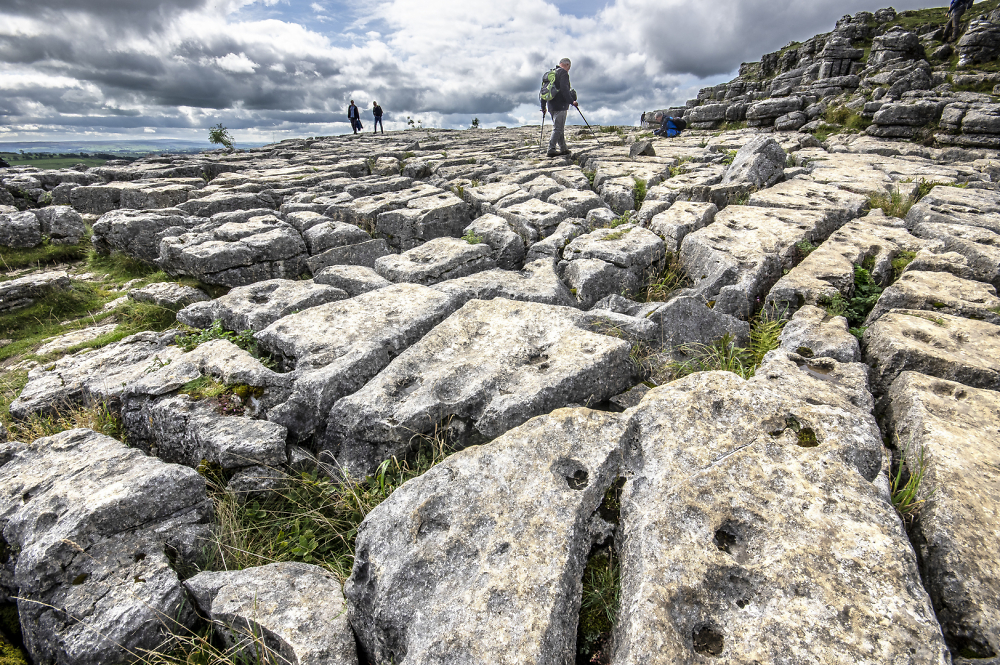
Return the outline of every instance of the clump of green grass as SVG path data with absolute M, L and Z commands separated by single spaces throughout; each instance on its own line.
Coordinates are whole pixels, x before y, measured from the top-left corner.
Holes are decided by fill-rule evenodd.
M 922 507 L 933 495 L 935 488 L 922 490 L 923 481 L 926 475 L 927 465 L 924 448 L 921 446 L 912 464 L 908 461 L 909 443 L 902 451 L 900 460 L 895 472 L 891 477 L 891 486 L 892 502 L 897 511 L 904 520 L 909 522 L 917 515 Z
M 352 568 L 357 528 L 366 515 L 407 481 L 420 475 L 445 459 L 452 451 L 448 441 L 447 423 L 442 423 L 432 435 L 414 437 L 416 453 L 404 459 L 394 457 L 382 463 L 374 474 L 361 480 L 347 479 L 334 481 L 318 470 L 287 476 L 284 485 L 270 493 L 264 499 L 246 503 L 225 488 L 224 480 L 210 472 L 206 473 L 215 507 L 217 526 L 211 554 L 205 565 L 208 569 L 236 570 L 279 561 L 300 561 L 324 567 L 343 581 L 348 577 Z
M 477 234 L 471 230 L 467 230 L 461 238 L 468 243 L 474 245 L 483 243 L 484 241 L 483 237 Z
M 77 328 L 85 327 L 86 323 L 73 326 L 62 326 L 61 322 L 93 316 L 94 323 L 102 319 L 97 314 L 107 300 L 94 284 L 75 282 L 65 289 L 54 289 L 46 296 L 27 308 L 0 315 L 0 338 L 12 339 L 12 343 L 0 348 L 0 361 L 29 351 L 43 340 Z
M 91 246 L 89 236 L 84 238 L 77 244 L 55 244 L 45 241 L 37 247 L 25 249 L 16 249 L 0 247 L 0 266 L 7 271 L 20 269 L 32 266 L 40 266 L 81 260 L 89 254 Z
M 92 250 L 87 256 L 87 266 L 89 270 L 106 274 L 114 281 L 122 283 L 135 279 L 146 278 L 162 275 L 164 280 L 168 279 L 167 275 L 154 265 L 142 261 L 128 256 L 119 252 L 113 252 L 106 255 L 100 254 Z
M 75 428 L 86 428 L 106 435 L 124 442 L 124 433 L 119 415 L 102 403 L 91 406 L 74 406 L 64 408 L 53 414 L 34 415 L 27 419 L 16 421 L 9 418 L 9 401 L 5 410 L 8 431 L 11 439 L 28 442 Z
M 738 150 L 728 150 L 725 155 L 721 161 L 722 164 L 727 165 L 731 165 L 734 161 L 738 153 Z
M 216 319 L 209 328 L 201 330 L 193 330 L 184 335 L 176 337 L 175 343 L 185 351 L 192 351 L 200 345 L 214 340 L 223 339 L 229 341 L 258 359 L 265 367 L 275 367 L 272 359 L 261 352 L 257 341 L 254 337 L 254 331 L 249 329 L 238 332 L 229 331 L 224 329 L 221 320 Z
M 609 234 L 603 236 L 598 239 L 604 241 L 612 241 L 620 239 L 629 233 L 629 229 L 620 229 L 622 230 L 615 231 Z
M 805 240 L 795 244 L 797 249 L 803 258 L 807 256 L 817 249 L 817 246 L 813 245 L 810 241 Z
M 639 178 L 633 178 L 635 185 L 633 190 L 634 202 L 634 206 L 637 211 L 640 208 L 647 194 L 647 181 Z
M 901 250 L 892 261 L 891 265 L 893 272 L 893 282 L 898 281 L 906 267 L 914 260 L 916 253 L 911 251 Z
M 765 308 L 751 323 L 750 348 L 739 347 L 729 332 L 710 344 L 694 343 L 680 346 L 676 350 L 689 359 L 684 361 L 669 361 L 658 374 L 661 379 L 674 380 L 694 373 L 706 371 L 728 371 L 736 374 L 745 379 L 752 378 L 766 354 L 779 347 L 779 337 L 787 320 L 772 315 Z
M 875 193 L 869 194 L 869 204 L 872 209 L 879 208 L 888 216 L 900 218 L 904 218 L 916 201 L 912 196 L 904 196 L 897 187 L 893 192 L 881 194 Z
M 590 557 L 584 571 L 582 599 L 578 629 L 578 651 L 581 656 L 590 657 L 587 662 L 609 662 L 605 653 L 619 611 L 621 586 L 619 563 L 612 550 L 608 549 Z
M 596 170 L 584 170 L 583 173 L 587 179 L 592 190 L 593 188 L 596 175 Z
M 664 268 L 661 273 L 653 278 L 645 285 L 644 292 L 640 294 L 646 302 L 666 302 L 674 292 L 690 285 L 691 281 L 680 265 L 676 254 L 671 253 L 668 257 Z

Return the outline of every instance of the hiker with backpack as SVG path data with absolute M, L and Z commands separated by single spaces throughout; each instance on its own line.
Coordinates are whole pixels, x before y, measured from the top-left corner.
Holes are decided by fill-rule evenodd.
M 961 19 L 963 14 L 974 5 L 974 0 L 952 0 L 949 9 L 948 20 L 942 41 L 947 42 L 959 39 L 961 29 Z
M 374 120 L 373 133 L 377 133 L 378 128 L 381 126 L 383 136 L 384 134 L 384 126 L 382 126 L 382 120 L 383 112 L 381 107 L 376 103 L 378 102 L 373 101 L 373 106 L 372 113 L 373 111 Z
M 661 113 L 657 113 L 653 120 L 661 124 L 660 129 L 654 130 L 653 134 L 658 136 L 672 138 L 678 136 L 686 127 L 686 121 L 680 118 L 675 118 L 671 116 L 665 116 Z
M 548 148 L 547 157 L 553 157 L 565 155 L 570 153 L 565 140 L 565 124 L 570 105 L 578 107 L 575 91 L 571 87 L 568 73 L 571 67 L 571 59 L 562 57 L 557 68 L 550 70 L 543 76 L 540 97 L 543 124 L 547 109 L 553 120 L 553 129 Z
M 348 117 L 355 135 L 358 133 L 359 129 L 362 129 L 359 114 L 359 110 L 352 98 L 348 110 Z

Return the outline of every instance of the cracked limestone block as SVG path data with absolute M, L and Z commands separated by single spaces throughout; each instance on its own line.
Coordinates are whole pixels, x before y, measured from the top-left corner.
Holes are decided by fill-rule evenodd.
M 658 327 L 657 341 L 663 349 L 672 349 L 689 344 L 711 344 L 725 335 L 730 335 L 738 346 L 745 346 L 749 344 L 750 324 L 746 322 L 708 307 L 704 301 L 695 297 L 678 295 L 645 316 Z
M 435 663 L 572 664 L 576 658 L 576 632 L 586 558 L 593 542 L 603 540 L 608 524 L 595 514 L 606 491 L 618 478 L 624 429 L 621 416 L 582 408 L 566 409 L 533 419 L 488 444 L 458 452 L 398 490 L 368 515 L 359 528 L 354 566 L 345 588 L 351 621 L 363 649 L 374 662 L 404 662 L 414 665 Z
M 54 205 L 39 209 L 36 213 L 41 226 L 41 233 L 49 236 L 53 244 L 76 244 L 86 234 L 86 227 L 81 215 L 71 207 L 66 205 Z
M 261 208 L 267 208 L 272 209 L 276 208 L 274 201 L 270 195 L 265 193 L 235 193 L 220 191 L 197 198 L 192 198 L 187 201 L 176 206 L 179 209 L 190 215 L 198 217 L 210 217 L 218 213 Z
M 460 237 L 465 227 L 471 222 L 469 205 L 450 192 L 442 192 L 434 195 L 408 200 L 406 207 L 378 214 L 375 228 L 379 236 L 387 239 L 391 247 L 405 251 L 431 239 L 443 237 Z
M 938 185 L 912 207 L 906 215 L 907 226 L 912 229 L 921 224 L 958 224 L 984 228 L 996 233 L 1000 233 L 1000 194 L 994 191 L 968 189 Z
M 100 325 L 73 331 L 44 340 L 45 344 L 36 350 L 34 355 L 43 356 L 53 353 L 59 353 L 79 344 L 95 339 L 103 335 L 112 333 L 118 325 L 116 322 L 110 324 Z
M 587 232 L 591 226 L 588 221 L 578 218 L 571 218 L 560 223 L 553 232 L 544 239 L 530 245 L 526 253 L 525 262 L 529 263 L 543 258 L 558 261 L 562 258 L 563 250 L 574 238 Z M 594 209 L 598 211 L 607 209 Z
M 194 185 L 178 184 L 165 184 L 160 186 L 136 185 L 123 187 L 119 196 L 119 202 L 122 209 L 155 209 L 170 208 L 188 201 L 190 191 L 197 189 Z
M 884 290 L 863 325 L 870 326 L 885 313 L 893 309 L 924 310 L 985 321 L 994 324 L 1000 324 L 1000 301 L 993 286 L 980 282 L 963 279 L 947 273 L 907 271 L 892 285 Z
M 41 244 L 41 224 L 36 214 L 32 211 L 24 211 L 4 214 L 0 214 L 0 246 L 17 249 L 30 248 Z
M 499 268 L 506 270 L 518 270 L 524 264 L 525 248 L 525 240 L 517 234 L 506 220 L 493 214 L 486 214 L 478 218 L 465 228 L 463 236 L 471 235 L 482 237 L 482 242 L 488 244 L 493 251 L 493 258 Z
M 569 217 L 585 217 L 588 212 L 593 209 L 607 206 L 598 194 L 590 190 L 570 189 L 564 189 L 548 197 L 547 201 L 562 208 L 567 211 Z
M 664 211 L 653 216 L 648 224 L 649 230 L 661 237 L 665 244 L 665 251 L 673 253 L 678 251 L 685 236 L 689 233 L 705 227 L 714 221 L 718 208 L 714 203 L 703 202 L 675 201 Z
M 841 363 L 861 362 L 861 353 L 858 339 L 850 333 L 847 320 L 841 316 L 830 316 L 824 309 L 811 305 L 805 305 L 796 311 L 783 328 L 779 339 L 781 348 L 805 358 L 816 358 L 829 357 Z
M 496 269 L 481 272 L 461 278 L 436 283 L 431 287 L 455 298 L 455 302 L 462 304 L 474 299 L 483 300 L 502 298 L 509 300 L 535 302 L 545 304 L 575 307 L 578 303 L 565 284 L 559 279 L 552 261 L 544 258 L 525 265 L 522 270 L 517 271 Z
M 114 210 L 103 215 L 93 225 L 92 243 L 97 251 L 103 253 L 118 251 L 137 259 L 152 263 L 159 257 L 160 243 L 165 237 L 178 236 L 190 231 L 195 225 L 206 221 L 202 218 L 187 216 L 175 209 L 171 211 L 129 210 Z
M 392 282 L 406 282 L 427 285 L 495 268 L 496 264 L 492 257 L 492 248 L 486 243 L 471 244 L 461 238 L 436 238 L 400 254 L 394 254 L 382 257 L 376 260 L 374 268 L 377 273 Z
M 205 524 L 212 516 L 212 505 L 206 493 L 205 480 L 192 469 L 159 461 L 106 436 L 84 429 L 74 429 L 19 445 L 0 470 L 0 528 L 10 551 L 0 583 L 7 597 L 16 597 L 25 646 L 33 662 L 62 663 L 69 665 L 99 665 L 129 661 L 136 653 L 174 648 L 167 637 L 193 627 L 196 619 L 167 552 L 193 554 L 201 545 L 195 539 L 210 536 Z
M 949 273 L 962 279 L 970 280 L 975 277 L 966 257 L 956 252 L 935 252 L 929 249 L 920 249 L 915 254 L 914 258 L 907 264 L 902 274 L 912 271 L 925 272 L 938 272 Z
M 173 282 L 158 282 L 139 288 L 129 290 L 127 296 L 133 301 L 153 304 L 158 306 L 175 310 L 197 302 L 210 301 L 209 296 L 199 289 Z
M 133 335 L 99 349 L 87 349 L 71 356 L 66 356 L 49 365 L 37 367 L 29 372 L 27 385 L 9 408 L 14 418 L 25 419 L 34 414 L 55 414 L 68 406 L 87 405 L 102 403 L 113 405 L 119 401 L 125 385 L 177 358 L 182 354 L 181 348 L 171 345 L 178 331 L 171 331 L 166 333 L 144 332 Z
M 295 278 L 304 271 L 307 249 L 301 235 L 290 225 L 273 217 L 255 217 L 243 223 L 226 223 L 207 233 L 191 233 L 163 239 L 160 244 L 160 256 L 157 262 L 168 274 L 192 276 L 206 283 L 234 287 L 275 278 Z
M 598 186 L 596 178 L 595 183 L 601 198 L 609 208 L 617 214 L 622 214 L 626 212 L 635 210 L 635 180 L 630 176 L 625 177 L 611 177 L 603 179 Z
M 763 135 L 754 137 L 740 148 L 732 163 L 727 167 L 720 184 L 746 183 L 759 189 L 770 187 L 783 178 L 787 155 L 774 138 Z M 754 107 L 774 101 L 780 103 L 784 101 L 779 99 L 760 102 Z
M 538 177 L 523 184 L 522 188 L 527 189 L 530 196 L 543 201 L 548 201 L 551 196 L 561 191 L 565 188 L 553 179 L 547 176 L 538 176 Z
M 921 242 L 903 229 L 882 225 L 874 218 L 863 218 L 851 222 L 835 232 L 817 248 L 811 249 L 805 258 L 777 281 L 766 297 L 766 304 L 778 314 L 791 314 L 804 305 L 816 305 L 839 294 L 848 299 L 854 292 L 855 266 L 870 265 L 869 273 L 876 282 L 882 284 L 890 281 L 893 271 L 892 262 L 901 249 Z
M 310 227 L 310 228 L 303 232 L 303 238 L 307 246 L 310 255 L 319 254 L 331 248 L 358 244 L 371 240 L 371 235 L 354 225 L 342 222 L 326 221 Z
M 377 260 L 392 253 L 388 243 L 384 238 L 378 238 L 352 245 L 331 248 L 319 254 L 310 257 L 305 261 L 312 274 L 317 274 L 327 267 L 334 266 L 358 266 L 373 268 Z
M 291 370 L 295 382 L 291 393 L 284 403 L 268 408 L 268 419 L 286 426 L 292 441 L 303 440 L 325 424 L 330 408 L 337 399 L 358 390 L 390 363 L 396 356 L 425 335 L 460 306 L 451 295 L 416 284 L 399 284 L 389 286 L 348 299 L 311 308 L 282 318 L 255 335 L 261 349 L 278 359 L 283 370 Z
M 478 215 L 495 213 L 500 201 L 512 196 L 520 198 L 520 202 L 531 199 L 531 195 L 517 184 L 496 182 L 482 184 L 476 187 L 465 187 L 462 198 L 471 206 L 473 212 Z
M 338 266 L 325 267 L 315 276 L 313 281 L 317 284 L 324 284 L 342 290 L 352 297 L 382 288 L 392 283 L 376 273 L 373 269 L 363 266 Z
M 806 241 L 819 243 L 837 228 L 825 213 L 805 210 L 791 210 L 732 205 L 717 214 L 715 222 L 686 236 L 681 244 L 680 265 L 693 281 L 695 292 L 706 300 L 714 300 L 716 310 L 746 319 L 757 301 L 762 301 L 781 277 L 783 269 L 793 269 L 798 255 L 797 244 Z
M 348 293 L 338 288 L 310 280 L 296 280 L 274 279 L 234 288 L 224 295 L 214 300 L 188 307 L 178 313 L 178 320 L 194 327 L 209 328 L 215 320 L 220 320 L 224 329 L 239 332 L 246 330 L 259 331 L 287 315 L 323 304 L 349 298 Z
M 873 392 L 877 395 L 886 395 L 891 384 L 902 371 L 912 371 L 965 384 L 969 386 L 996 390 L 1000 389 L 1000 327 L 989 323 L 921 310 L 895 310 L 881 316 L 865 333 L 863 341 L 866 362 L 871 366 Z
M 541 238 L 550 235 L 560 223 L 570 217 L 569 212 L 560 206 L 535 199 L 532 199 L 500 209 L 495 213 L 508 221 L 516 232 L 530 244 L 535 242 Z
M 623 291 L 636 291 L 640 286 L 639 282 L 631 272 L 621 270 L 612 264 L 598 259 L 578 259 L 564 263 L 562 273 L 562 278 L 575 300 L 576 306 L 585 309 L 590 309 L 603 299 L 612 294 L 619 294 Z
M 57 270 L 31 274 L 15 279 L 0 282 L 0 312 L 7 312 L 29 306 L 56 290 L 64 290 L 72 284 L 66 271 Z
M 119 182 L 112 182 L 107 184 L 97 185 L 86 185 L 74 188 L 70 193 L 70 202 L 73 208 L 82 213 L 101 214 L 111 211 L 119 207 L 120 198 L 122 189 L 127 186 L 127 183 Z
M 747 205 L 774 208 L 784 208 L 825 212 L 833 223 L 843 224 L 864 214 L 869 205 L 867 197 L 831 186 L 803 179 L 795 179 L 781 182 L 767 189 L 752 193 Z
M 597 229 L 590 233 L 576 237 L 563 250 L 563 261 L 571 263 L 576 260 L 587 259 L 602 260 L 633 276 L 635 284 L 640 285 L 651 278 L 658 277 L 664 268 L 666 259 L 664 241 L 652 231 L 630 224 L 626 224 L 613 228 Z M 627 280 L 623 277 L 623 286 Z
M 954 654 L 977 659 L 996 657 L 1000 652 L 1000 607 L 995 600 L 1000 596 L 1000 561 L 995 548 L 986 545 L 1000 533 L 1000 509 L 996 498 L 1000 493 L 1000 481 L 996 469 L 1000 467 L 1000 394 L 991 390 L 982 390 L 912 372 L 902 372 L 890 388 L 888 423 L 911 471 L 925 464 L 921 500 L 932 487 L 933 495 L 916 515 L 912 529 L 925 581 L 947 641 Z
M 492 439 L 533 417 L 570 404 L 599 403 L 631 386 L 630 342 L 600 333 L 594 319 L 575 309 L 501 299 L 486 301 L 472 300 L 394 360 L 361 390 L 336 402 L 330 412 L 328 427 L 321 446 L 348 475 L 361 477 L 373 470 L 383 459 L 406 452 L 418 434 L 432 432 L 443 421 L 454 417 L 453 426 L 466 428 L 460 436 L 470 442 Z
M 918 223 L 912 229 L 914 236 L 941 241 L 942 248 L 947 252 L 960 254 L 966 259 L 971 279 L 989 283 L 996 287 L 1000 286 L 1000 234 L 981 227 L 960 224 Z
M 355 641 L 348 618 L 340 582 L 329 572 L 315 565 L 293 562 L 280 562 L 236 571 L 202 572 L 183 583 L 200 609 L 213 622 L 216 633 L 228 647 L 250 660 L 260 658 L 299 665 L 358 665 Z
M 868 411 L 850 406 L 833 383 L 803 374 L 786 387 L 760 376 L 748 382 L 729 372 L 702 372 L 650 391 L 632 413 L 624 464 L 631 470 L 621 498 L 622 565 L 621 600 L 611 661 L 622 665 L 688 662 L 759 663 L 813 662 L 876 665 L 893 661 L 946 664 L 950 658 L 928 597 L 921 584 L 915 557 L 885 488 L 874 482 L 880 475 L 883 453 L 879 431 Z

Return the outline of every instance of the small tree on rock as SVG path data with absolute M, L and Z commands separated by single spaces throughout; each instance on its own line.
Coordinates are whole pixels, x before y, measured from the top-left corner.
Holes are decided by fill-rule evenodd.
M 478 117 L 477 117 L 473 119 L 471 126 L 471 128 L 479 128 L 479 121 Z
M 229 134 L 228 130 L 220 122 L 219 124 L 210 128 L 209 133 L 209 139 L 210 143 L 223 146 L 230 152 L 234 150 L 234 138 Z

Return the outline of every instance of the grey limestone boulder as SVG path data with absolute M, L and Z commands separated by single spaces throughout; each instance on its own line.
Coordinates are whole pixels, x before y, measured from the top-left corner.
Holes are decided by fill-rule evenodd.
M 86 229 L 83 219 L 79 213 L 69 206 L 63 205 L 54 205 L 39 209 L 36 213 L 39 219 L 42 234 L 49 236 L 53 244 L 76 244 L 84 236 Z
M 201 218 L 187 216 L 175 209 L 171 211 L 127 210 L 116 210 L 102 215 L 93 225 L 92 243 L 97 251 L 104 253 L 119 251 L 127 255 L 151 263 L 159 257 L 161 239 L 184 234 L 197 224 L 206 221 Z
M 392 253 L 386 239 L 378 238 L 356 244 L 330 248 L 319 254 L 309 257 L 306 261 L 308 268 L 313 274 L 317 274 L 325 268 L 331 266 L 359 266 L 372 268 L 377 260 Z
M 195 552 L 200 546 L 194 539 L 209 536 L 204 524 L 213 513 L 203 478 L 192 469 L 161 462 L 102 434 L 77 428 L 21 445 L 0 469 L 0 529 L 10 549 L 1 583 L 7 596 L 17 600 L 25 646 L 33 661 L 82 665 L 127 662 L 133 654 L 172 648 L 167 637 L 194 625 L 195 616 L 166 552 Z
M 460 238 L 437 238 L 400 254 L 387 255 L 376 260 L 374 268 L 377 273 L 392 282 L 407 282 L 428 285 L 443 281 L 468 275 L 496 267 L 491 246 L 484 243 L 472 244 Z
M 371 240 L 369 234 L 356 226 L 344 222 L 326 221 L 310 227 L 302 234 L 311 255 L 319 254 L 331 248 L 358 244 Z
M 895 310 L 883 315 L 865 333 L 863 341 L 866 362 L 871 366 L 873 392 L 878 395 L 886 395 L 892 382 L 904 371 L 913 371 L 975 387 L 993 390 L 1000 389 L 1000 326 L 949 315 L 917 310 Z
M 649 281 L 659 276 L 665 266 L 666 257 L 664 241 L 652 231 L 630 224 L 626 224 L 613 228 L 603 228 L 575 238 L 563 249 L 563 261 L 558 265 L 564 279 L 576 292 L 577 299 L 586 309 L 610 293 L 636 293 Z M 587 262 L 579 266 L 573 265 L 581 261 Z
M 565 246 L 576 237 L 588 231 L 590 222 L 579 218 L 572 218 L 563 221 L 545 238 L 530 245 L 526 253 L 525 262 L 529 263 L 544 258 L 557 261 L 561 259 Z M 595 209 L 599 210 L 606 210 L 610 213 L 608 209 Z
M 862 216 L 869 207 L 868 196 L 855 193 L 830 185 L 803 179 L 794 179 L 780 182 L 771 187 L 751 194 L 748 201 L 748 205 L 761 207 L 816 211 L 824 213 L 833 225 L 840 225 Z
M 577 302 L 569 290 L 556 274 L 554 262 L 544 258 L 525 265 L 522 270 L 516 271 L 496 269 L 484 271 L 464 277 L 445 281 L 434 284 L 432 288 L 452 296 L 457 303 L 463 304 L 473 299 L 486 300 L 501 298 L 517 301 L 527 301 L 553 305 L 576 306 Z
M 581 258 L 571 261 L 562 267 L 562 278 L 568 287 L 577 305 L 583 309 L 590 309 L 599 301 L 612 294 L 621 294 L 622 291 L 637 290 L 640 284 L 632 273 L 617 268 L 612 264 L 602 260 Z
M 224 329 L 239 332 L 246 330 L 260 331 L 283 317 L 295 312 L 349 297 L 348 293 L 341 289 L 325 284 L 317 283 L 313 280 L 296 280 L 274 279 L 234 288 L 224 295 L 214 300 L 181 310 L 178 314 L 178 320 L 193 326 L 207 328 L 216 320 L 220 320 Z
M 863 325 L 869 326 L 884 314 L 894 309 L 924 310 L 985 321 L 994 324 L 1000 324 L 1000 301 L 993 286 L 979 282 L 960 278 L 946 272 L 922 272 L 910 270 L 905 272 L 900 279 L 884 290 Z
M 269 194 L 263 193 L 248 193 L 219 191 L 208 195 L 191 198 L 187 201 L 176 206 L 179 209 L 190 215 L 197 217 L 210 217 L 218 213 L 263 208 L 275 209 L 274 199 Z
M 170 362 L 183 354 L 179 348 L 171 345 L 176 335 L 176 330 L 164 333 L 142 332 L 96 350 L 89 349 L 59 359 L 50 365 L 38 367 L 29 372 L 27 385 L 10 407 L 11 415 L 19 419 L 27 418 L 33 414 L 54 414 L 68 406 L 102 403 L 114 405 L 119 402 L 125 385 Z
M 268 419 L 283 425 L 288 429 L 292 441 L 303 439 L 325 426 L 330 408 L 337 399 L 358 390 L 389 364 L 391 360 L 421 338 L 459 306 L 451 295 L 416 284 L 397 284 L 373 291 L 345 300 L 324 304 L 282 318 L 255 335 L 261 349 L 279 360 L 282 370 L 293 370 L 294 387 L 286 402 L 268 409 Z
M 567 189 L 554 194 L 547 199 L 548 203 L 556 205 L 566 210 L 570 217 L 585 217 L 591 210 L 607 206 L 597 193 L 589 190 Z
M 378 213 L 375 227 L 379 236 L 385 238 L 393 248 L 405 251 L 434 238 L 461 236 L 464 228 L 471 222 L 471 218 L 468 204 L 450 192 L 444 192 L 410 200 L 404 208 Z
M 936 121 L 940 118 L 946 102 L 931 100 L 908 100 L 901 102 L 882 105 L 873 117 L 873 123 L 877 125 L 893 125 L 922 126 Z
M 922 249 L 917 251 L 915 256 L 905 268 L 903 274 L 910 271 L 929 272 L 946 272 L 962 279 L 973 279 L 973 273 L 966 257 L 956 252 L 944 252 L 936 253 L 928 249 Z
M 54 291 L 68 288 L 72 284 L 66 271 L 57 270 L 31 274 L 15 279 L 0 282 L 0 312 L 7 312 L 30 306 Z
M 1000 52 L 998 41 L 1000 37 L 1000 17 L 994 11 L 991 15 L 972 20 L 956 46 L 959 56 L 959 66 L 966 67 L 996 59 Z
M 188 233 L 178 236 L 165 238 L 161 241 L 158 263 L 169 275 L 194 277 L 208 284 L 236 287 L 270 279 L 298 277 L 305 269 L 306 247 L 301 235 L 290 225 L 273 217 L 255 217 L 243 223 L 229 222 L 203 233 Z
M 772 186 L 783 177 L 786 160 L 786 153 L 772 137 L 761 135 L 753 138 L 740 148 L 734 160 L 726 170 L 721 182 L 723 184 L 745 183 L 753 187 L 761 189 Z
M 806 305 L 797 310 L 782 330 L 780 337 L 781 348 L 805 358 L 831 358 L 841 363 L 861 362 L 861 354 L 858 339 L 850 333 L 847 321 L 843 316 L 830 316 L 824 309 L 811 305 Z
M 173 282 L 158 282 L 140 288 L 128 290 L 128 297 L 132 300 L 156 305 L 162 307 L 175 310 L 182 308 L 190 304 L 210 300 L 209 296 L 199 289 Z
M 922 572 L 946 639 L 953 652 L 974 659 L 985 659 L 1000 653 L 1000 610 L 995 600 L 1000 592 L 1000 561 L 994 549 L 981 547 L 983 535 L 1000 530 L 996 500 L 998 489 L 994 470 L 1000 462 L 1000 399 L 995 391 L 972 388 L 961 384 L 907 371 L 900 374 L 891 386 L 887 421 L 911 473 L 924 463 L 925 471 L 920 499 L 931 498 L 928 493 L 933 487 L 933 496 L 917 514 L 913 523 L 914 543 L 920 556 Z
M 900 29 L 896 29 L 875 37 L 867 63 L 869 68 L 882 65 L 892 60 L 900 59 L 911 60 L 919 60 L 925 57 L 924 49 L 917 35 Z
M 347 618 L 346 605 L 339 581 L 324 569 L 304 563 L 282 562 L 237 571 L 203 572 L 184 582 L 198 606 L 214 624 L 216 633 L 229 648 L 247 658 L 300 665 L 354 665 L 358 663 L 353 632 Z
M 354 567 L 345 587 L 351 622 L 365 651 L 373 662 L 542 664 L 575 662 L 577 617 L 580 606 L 581 579 L 592 542 L 603 540 L 608 525 L 595 514 L 605 492 L 618 477 L 624 427 L 618 415 L 578 408 L 564 409 L 531 420 L 489 444 L 459 452 L 400 489 L 367 516 L 359 529 Z
M 495 213 L 507 220 L 515 231 L 529 243 L 533 243 L 543 236 L 548 236 L 560 223 L 571 216 L 567 210 L 555 204 L 541 201 L 537 199 L 531 199 L 526 201 L 500 209 Z
M 483 242 L 490 246 L 493 251 L 492 255 L 497 267 L 506 270 L 517 270 L 524 264 L 525 244 L 524 239 L 515 232 L 507 221 L 502 218 L 492 214 L 486 214 L 473 221 L 464 231 L 464 235 L 472 234 L 481 238 Z
M 41 224 L 34 211 L 25 211 L 12 213 L 0 214 L 0 246 L 12 248 L 28 248 L 38 246 L 41 242 Z
M 364 266 L 339 265 L 325 267 L 315 276 L 313 281 L 318 284 L 324 284 L 342 290 L 352 297 L 387 286 L 392 283 L 376 273 L 373 269 Z
M 796 111 L 780 116 L 775 119 L 774 126 L 776 131 L 797 131 L 809 121 L 809 117 L 803 111 Z
M 599 403 L 629 387 L 632 369 L 629 359 L 630 344 L 624 340 L 599 333 L 600 323 L 575 309 L 497 299 L 489 301 L 472 300 L 403 353 L 359 391 L 334 403 L 322 446 L 346 474 L 360 477 L 372 471 L 383 459 L 408 451 L 416 435 L 434 431 L 436 426 L 450 417 L 468 425 L 462 437 L 472 442 L 492 439 L 535 416 L 569 404 Z
M 914 554 L 885 490 L 875 483 L 883 461 L 880 433 L 869 413 L 853 406 L 837 385 L 809 376 L 785 361 L 769 369 L 763 366 L 749 383 L 731 373 L 703 372 L 648 392 L 629 423 L 633 443 L 626 449 L 625 464 L 630 472 L 621 497 L 622 576 L 621 596 L 612 663 L 637 664 L 710 661 L 782 663 L 791 652 L 806 660 L 831 663 L 882 663 L 904 654 L 915 662 L 945 664 L 950 659 L 928 596 L 921 585 Z M 858 625 L 879 626 L 877 642 L 856 631 Z M 788 394 L 777 375 L 790 372 L 799 375 Z
M 738 346 L 746 346 L 749 342 L 750 323 L 711 309 L 701 300 L 695 297 L 682 295 L 674 298 L 651 313 L 646 318 L 658 326 L 658 344 L 665 349 L 675 349 L 680 346 L 694 344 L 710 344 L 728 334 Z
M 648 224 L 648 228 L 663 239 L 665 244 L 665 251 L 673 253 L 678 251 L 685 236 L 689 233 L 704 227 L 713 222 L 718 209 L 714 203 L 702 202 L 676 201 L 665 210 L 653 216 Z

